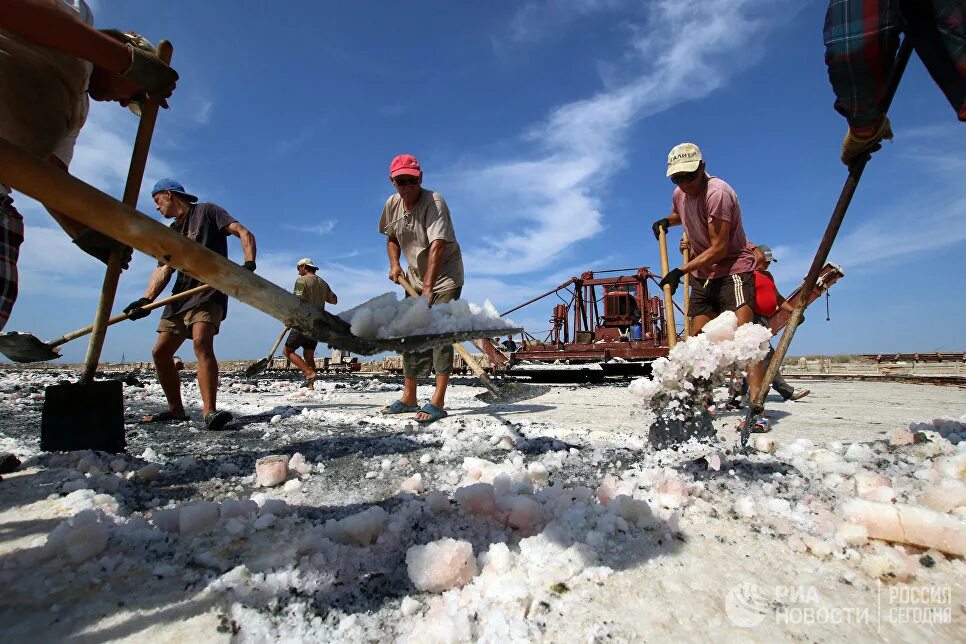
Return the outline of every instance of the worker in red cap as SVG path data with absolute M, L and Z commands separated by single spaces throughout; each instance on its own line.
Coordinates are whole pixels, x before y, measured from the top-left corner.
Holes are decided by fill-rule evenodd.
M 386 200 L 379 222 L 379 232 L 387 236 L 387 251 L 389 262 L 389 279 L 395 283 L 404 275 L 412 286 L 433 304 L 459 299 L 464 280 L 462 256 L 455 234 L 448 206 L 440 194 L 422 187 L 423 172 L 419 162 L 413 155 L 403 154 L 394 158 L 390 164 L 389 179 L 397 191 Z M 448 415 L 444 408 L 446 390 L 453 365 L 452 345 L 419 352 L 403 354 L 404 391 L 401 398 L 383 409 L 384 414 L 416 413 L 415 420 L 422 424 L 428 424 Z M 436 373 L 435 390 L 429 402 L 420 407 L 417 400 L 417 379 L 428 374 L 431 367 Z M 407 268 L 403 270 L 399 259 L 405 255 Z

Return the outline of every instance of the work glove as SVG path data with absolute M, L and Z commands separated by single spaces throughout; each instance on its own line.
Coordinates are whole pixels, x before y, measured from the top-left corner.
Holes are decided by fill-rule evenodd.
M 873 134 L 865 138 L 856 135 L 850 127 L 843 141 L 841 159 L 846 166 L 850 166 L 853 162 L 865 155 L 870 155 L 881 148 L 881 141 L 885 139 L 892 140 L 894 135 L 891 129 L 891 125 L 887 116 L 883 116 L 879 125 Z
M 121 269 L 127 269 L 132 258 L 132 248 L 125 245 L 93 229 L 87 229 L 74 239 L 73 243 L 85 252 L 107 264 L 112 252 L 120 251 L 122 256 Z
M 669 271 L 662 279 L 659 284 L 659 285 L 663 291 L 664 286 L 669 285 L 671 289 L 671 294 L 674 295 L 684 274 L 684 272 L 679 268 L 674 268 Z
M 662 228 L 666 234 L 670 224 L 669 218 L 663 218 L 652 223 L 652 231 L 656 240 L 660 240 L 660 231 Z
M 157 100 L 162 108 L 169 108 L 166 99 L 172 95 L 179 77 L 178 73 L 166 64 L 155 54 L 141 47 L 128 44 L 132 51 L 131 66 L 121 75 L 143 89 L 148 96 Z
M 142 308 L 153 301 L 145 296 L 136 300 L 123 309 L 123 312 L 128 315 L 129 320 L 138 320 L 146 317 L 151 313 Z
M 243 268 L 252 272 L 255 272 L 256 268 L 256 262 L 252 260 L 248 260 L 243 263 Z

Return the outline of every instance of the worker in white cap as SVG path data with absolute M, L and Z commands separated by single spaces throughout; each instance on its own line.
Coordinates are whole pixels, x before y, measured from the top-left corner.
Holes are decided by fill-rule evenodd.
M 682 225 L 692 248 L 691 259 L 682 266 L 669 270 L 660 283 L 661 288 L 669 284 L 673 295 L 685 273 L 693 276 L 688 313 L 692 320 L 691 327 L 694 334 L 700 333 L 703 326 L 726 310 L 736 313 L 739 325 L 752 322 L 755 293 L 754 271 L 756 262 L 754 254 L 748 245 L 742 222 L 741 208 L 735 191 L 724 181 L 707 173 L 704 159 L 697 145 L 687 142 L 676 146 L 670 151 L 667 161 L 667 175 L 675 185 L 672 197 L 672 214 L 653 223 L 652 230 L 657 238 L 661 228 L 666 232 L 669 226 Z M 749 388 L 753 399 L 760 384 L 762 373 L 752 368 L 749 373 Z M 761 420 L 759 431 L 768 431 L 762 410 L 755 410 L 756 424 Z
M 338 299 L 326 281 L 317 275 L 318 267 L 311 258 L 303 258 L 298 261 L 296 265 L 299 276 L 296 281 L 294 292 L 302 301 L 310 303 L 324 309 L 326 304 L 338 304 Z M 303 386 L 310 389 L 314 389 L 314 383 L 317 376 L 317 370 L 314 357 L 318 342 L 294 329 L 289 334 L 283 349 L 284 355 L 305 375 L 306 380 Z M 303 351 L 301 358 L 297 352 L 300 347 Z

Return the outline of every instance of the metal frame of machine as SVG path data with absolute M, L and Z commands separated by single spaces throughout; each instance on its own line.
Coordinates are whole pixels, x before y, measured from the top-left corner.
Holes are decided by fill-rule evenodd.
M 648 267 L 586 272 L 539 296 L 503 312 L 502 317 L 551 296 L 557 296 L 561 301 L 553 306 L 550 319 L 551 328 L 544 339 L 540 340 L 525 332 L 520 337 L 519 348 L 512 352 L 503 350 L 489 340 L 475 341 L 475 345 L 486 355 L 496 372 L 508 375 L 527 375 L 535 380 L 562 381 L 600 380 L 609 375 L 622 376 L 647 374 L 654 358 L 667 356 L 669 350 L 668 331 L 663 300 L 660 296 L 650 294 L 648 281 L 654 281 L 655 293 L 660 276 L 651 272 Z M 836 264 L 827 264 L 821 272 L 819 281 L 809 295 L 809 305 L 845 274 Z M 776 334 L 784 325 L 788 315 L 780 312 L 770 320 L 770 328 Z M 637 323 L 641 326 L 640 339 L 631 339 L 630 329 Z M 788 295 L 788 302 L 797 302 L 801 288 Z

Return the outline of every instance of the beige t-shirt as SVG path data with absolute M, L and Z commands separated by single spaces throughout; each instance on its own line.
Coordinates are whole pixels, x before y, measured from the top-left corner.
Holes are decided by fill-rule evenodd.
M 313 274 L 306 274 L 298 278 L 295 285 L 294 292 L 302 301 L 316 305 L 324 310 L 328 300 L 332 298 L 333 292 L 327 283 L 321 278 Z
M 433 288 L 434 294 L 464 286 L 464 274 L 461 250 L 456 238 L 448 207 L 440 194 L 423 188 L 412 211 L 406 211 L 402 198 L 397 194 L 390 196 L 385 203 L 379 222 L 379 232 L 398 241 L 407 264 L 407 277 L 417 292 L 423 289 L 422 279 L 428 267 L 429 247 L 434 240 L 444 240 L 448 242 Z
M 87 117 L 88 109 L 87 85 L 92 67 L 90 62 L 28 42 L 0 28 L 0 97 L 0 136 L 41 157 L 54 154 L 66 165 L 70 164 L 78 134 Z M 58 0 L 55 5 L 89 25 L 93 25 L 93 15 L 84 0 Z

